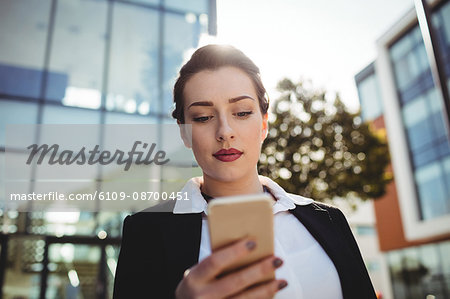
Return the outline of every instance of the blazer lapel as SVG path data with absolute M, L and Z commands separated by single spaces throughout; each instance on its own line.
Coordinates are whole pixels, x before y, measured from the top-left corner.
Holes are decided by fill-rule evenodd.
M 190 214 L 173 214 L 168 220 L 163 228 L 163 240 L 166 254 L 168 282 L 174 290 L 181 280 L 186 269 L 190 268 L 198 262 L 199 251 L 201 238 L 201 233 L 202 217 L 201 213 L 194 213 Z
M 343 236 L 327 210 L 314 203 L 302 206 L 297 206 L 294 210 L 290 210 L 307 229 L 323 248 L 330 258 L 335 266 L 339 276 L 343 290 L 350 286 L 346 285 L 349 280 L 349 274 L 347 270 L 349 262 L 351 263 L 351 259 L 350 254 L 343 244 Z

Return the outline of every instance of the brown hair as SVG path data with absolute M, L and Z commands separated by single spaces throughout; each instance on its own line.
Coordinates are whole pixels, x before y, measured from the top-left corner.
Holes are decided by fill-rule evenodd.
M 259 68 L 241 51 L 230 45 L 215 45 L 211 44 L 200 48 L 196 50 L 190 59 L 181 69 L 173 90 L 175 108 L 171 115 L 181 123 L 184 123 L 184 88 L 188 80 L 194 75 L 204 70 L 215 70 L 221 67 L 230 66 L 238 68 L 246 73 L 252 81 L 258 98 L 260 109 L 263 115 L 267 113 L 269 102 L 265 96 L 266 92 L 261 80 Z

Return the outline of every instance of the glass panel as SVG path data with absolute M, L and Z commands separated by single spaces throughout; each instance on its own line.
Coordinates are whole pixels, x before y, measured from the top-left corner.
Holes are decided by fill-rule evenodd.
M 357 225 L 356 228 L 357 235 L 374 235 L 376 234 L 375 229 L 373 226 L 361 225 Z
M 105 1 L 89 1 L 67 0 L 58 2 L 55 20 L 55 27 L 51 50 L 50 69 L 47 84 L 46 99 L 61 102 L 65 105 L 95 109 L 100 107 L 101 97 L 103 62 L 103 57 L 105 46 L 107 5 Z
M 163 120 L 163 124 L 175 124 L 176 122 L 176 120 L 171 117 L 164 117 Z
M 443 275 L 444 283 L 443 287 L 446 289 L 447 294 L 449 294 L 450 292 L 450 241 L 446 241 L 439 244 L 439 250 Z
M 442 16 L 443 25 L 444 29 L 446 42 L 447 46 L 450 46 L 450 2 L 448 2 L 441 8 L 440 13 Z
M 403 257 L 400 251 L 390 251 L 387 256 L 391 276 L 393 292 L 394 294 L 394 298 L 399 299 L 407 299 L 406 294 L 407 290 L 405 284 L 404 278 L 404 274 L 402 262 Z
M 450 241 L 446 241 L 439 244 L 439 250 L 441 261 L 442 271 L 443 269 L 444 274 L 449 275 L 450 275 Z
M 361 108 L 364 120 L 373 120 L 382 114 L 383 110 L 382 105 L 382 101 L 377 80 L 375 73 L 362 81 L 358 85 L 358 89 L 360 96 L 361 104 L 362 108 Z
M 424 220 L 434 218 L 449 213 L 447 199 L 445 185 L 443 178 L 443 170 L 440 161 L 436 161 L 418 169 L 415 172 L 415 176 L 419 194 L 420 196 L 420 204 L 422 213 L 422 217 Z
M 409 80 L 411 81 L 417 78 L 420 73 L 420 70 L 418 62 L 418 57 L 415 56 L 414 50 L 407 54 L 406 58 L 407 60 L 408 67 L 410 72 L 408 74 Z
M 30 227 L 28 227 L 28 232 L 36 234 L 46 234 L 60 237 L 64 236 L 79 235 L 93 235 L 95 227 L 95 217 L 93 213 L 85 212 L 34 212 L 30 213 Z
M 94 111 L 85 109 L 64 107 L 49 105 L 44 106 L 43 118 L 42 123 L 47 124 L 98 124 L 100 121 L 100 111 Z
M 100 267 L 101 250 L 99 246 L 77 245 L 67 243 L 65 244 L 51 244 L 49 247 L 49 268 L 50 272 L 47 283 L 47 289 L 46 298 L 97 298 L 97 287 L 104 284 L 98 280 Z
M 417 248 L 413 247 L 403 250 L 402 265 L 403 277 L 404 281 L 407 286 L 408 290 L 408 298 L 420 298 L 422 294 L 422 290 L 420 284 L 421 280 L 423 279 L 427 272 L 427 270 L 424 265 L 420 263 L 418 252 Z
M 107 282 L 106 280 L 107 292 L 107 298 L 112 298 L 112 294 L 114 283 L 115 274 L 120 248 L 119 246 L 107 245 L 105 249 L 106 251 L 107 272 L 106 276 Z
M 122 111 L 128 113 L 137 113 L 145 115 L 150 111 L 154 112 L 159 111 L 158 98 L 158 12 L 153 10 L 123 4 L 115 2 L 114 5 L 114 18 L 113 16 L 110 68 L 108 87 L 108 93 L 106 101 L 106 109 L 111 110 Z
M 447 156 L 447 158 L 443 160 L 443 166 L 445 174 L 445 176 L 444 180 L 446 188 L 447 194 L 446 198 L 448 199 L 446 200 L 447 206 L 447 210 L 450 210 L 450 156 Z
M 440 265 L 439 257 L 438 246 L 434 244 L 418 247 L 420 258 L 420 265 L 422 265 L 422 271 L 424 274 L 422 280 L 422 285 L 425 294 L 433 294 L 437 298 L 443 298 L 445 297 L 442 291 L 442 273 Z
M 192 0 L 188 1 L 182 0 L 164 0 L 164 5 L 167 7 L 173 8 L 189 12 L 200 13 L 208 13 L 208 4 L 209 0 Z
M 431 68 L 430 67 L 425 47 L 423 43 L 417 45 L 415 49 L 416 59 L 417 57 L 418 72 L 421 74 L 427 70 Z
M 26 0 L 19 1 L 15 0 L 0 1 L 0 40 L 2 44 L 0 48 L 0 93 L 19 96 L 34 97 L 39 97 L 41 85 L 42 74 L 42 70 L 44 62 L 45 50 L 51 0 L 38 1 Z
M 407 87 L 411 79 L 409 75 L 410 70 L 409 67 L 407 57 L 403 57 L 394 64 L 394 71 L 396 79 L 398 89 L 402 91 Z
M 403 117 L 404 121 L 407 131 L 410 145 L 413 150 L 427 144 L 431 142 L 432 138 L 432 126 L 430 122 L 429 115 L 429 111 L 428 107 L 425 97 L 421 96 L 416 99 L 407 103 L 402 110 Z
M 139 3 L 150 4 L 154 4 L 156 5 L 160 3 L 160 0 L 124 0 L 126 1 Z
M 131 212 L 119 212 L 121 213 L 113 212 L 101 212 L 97 214 L 98 230 L 102 230 L 106 232 L 108 237 L 121 237 L 122 229 L 122 224 L 125 217 L 131 214 Z
M 390 49 L 391 58 L 396 62 L 397 61 L 403 57 L 408 53 L 409 53 L 411 49 L 413 46 L 413 41 L 410 35 L 412 33 L 408 33 L 395 43 Z
M 109 112 L 111 113 L 106 113 L 105 120 L 105 124 L 154 124 L 158 123 L 158 121 L 156 117 L 148 116 L 132 115 L 128 115 L 123 113 L 119 113 Z
M 442 138 L 440 137 L 447 139 L 446 131 L 443 116 L 443 102 L 441 98 L 437 93 L 436 88 L 432 88 L 427 94 L 427 99 L 429 102 L 430 107 L 433 114 L 431 117 L 434 126 L 434 130 L 436 138 Z
M 438 144 L 434 144 L 432 145 L 424 146 L 419 148 L 412 151 L 412 156 L 414 167 L 414 168 L 418 168 L 435 160 L 439 158 L 440 156 L 440 147 L 435 145 L 437 145 Z
M 206 32 L 206 26 L 201 24 L 200 20 L 197 20 L 196 16 L 192 16 L 188 15 L 184 16 L 166 13 L 164 20 L 165 31 L 164 40 L 164 47 L 163 51 L 164 55 L 164 81 L 163 86 L 164 100 L 162 110 L 162 114 L 169 115 L 172 111 L 173 99 L 172 92 L 176 77 L 183 61 L 187 60 L 192 52 L 198 45 L 201 32 Z
M 31 124 L 36 123 L 37 117 L 38 105 L 35 103 L 27 102 L 23 102 L 3 100 L 0 99 L 0 147 L 5 145 L 6 124 Z
M 5 270 L 5 278 L 2 290 L 3 294 L 3 298 L 39 298 L 40 284 L 40 273 L 42 269 L 42 264 L 45 242 L 42 238 L 18 236 L 10 235 L 8 242 L 8 249 L 7 262 Z

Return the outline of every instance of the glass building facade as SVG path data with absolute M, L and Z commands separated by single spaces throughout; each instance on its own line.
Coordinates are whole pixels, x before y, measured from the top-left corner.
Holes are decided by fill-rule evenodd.
M 389 101 L 396 100 L 400 109 L 399 115 L 390 113 L 390 117 L 398 117 L 406 138 L 406 147 L 403 152 L 409 156 L 409 167 L 395 171 L 396 184 L 400 184 L 400 177 L 412 172 L 414 183 L 413 191 L 417 196 L 418 223 L 426 223 L 450 216 L 450 141 L 444 124 L 443 102 L 434 84 L 429 62 L 424 43 L 419 26 L 417 22 L 404 32 L 399 26 L 386 34 L 388 40 L 397 35 L 393 40 L 386 44 L 388 57 L 386 61 L 392 71 L 395 91 L 395 96 L 388 97 Z M 430 230 L 430 238 L 415 239 L 420 245 L 407 245 L 403 248 L 386 251 L 394 299 L 422 298 L 450 298 L 450 241 L 445 237 L 435 238 Z M 385 98 L 382 102 L 382 88 L 388 91 L 390 87 L 381 86 L 381 75 L 386 77 L 386 69 L 379 70 L 375 68 L 383 64 L 372 63 L 355 76 L 364 121 L 374 121 L 384 114 L 384 121 L 387 121 L 383 105 L 389 103 Z M 432 21 L 438 37 L 437 41 L 443 56 L 441 64 L 445 70 L 447 80 L 446 84 L 450 87 L 450 1 L 435 1 L 439 3 L 433 8 Z M 394 139 L 387 130 L 390 147 L 400 147 L 401 143 Z M 399 36 L 392 32 L 402 32 Z M 403 186 L 397 186 L 397 191 Z M 402 223 L 405 227 L 405 218 Z
M 401 108 L 404 127 L 406 132 L 409 150 L 419 201 L 419 205 L 422 219 L 426 220 L 450 214 L 450 145 L 444 122 L 443 103 L 439 97 L 434 84 L 424 44 L 419 27 L 415 26 L 395 43 L 390 47 L 390 56 L 394 71 L 398 96 Z M 443 4 L 433 15 L 432 20 L 439 37 L 439 43 L 443 56 L 443 62 L 447 79 L 447 83 L 450 87 L 450 2 Z
M 5 129 L 7 124 L 157 124 L 174 123 L 170 116 L 172 105 L 172 89 L 179 67 L 194 48 L 198 47 L 200 38 L 204 34 L 215 35 L 215 0 L 39 0 L 0 0 L 0 196 L 5 197 Z M 38 212 L 22 213 L 0 209 L 0 291 L 4 298 L 110 298 L 119 249 L 122 221 L 132 211 L 114 212 L 68 212 L 60 213 Z
M 387 253 L 387 259 L 389 266 L 389 270 L 392 282 L 393 293 L 394 299 L 446 298 L 450 298 L 450 241 L 436 243 L 411 247 L 404 249 L 391 251 Z

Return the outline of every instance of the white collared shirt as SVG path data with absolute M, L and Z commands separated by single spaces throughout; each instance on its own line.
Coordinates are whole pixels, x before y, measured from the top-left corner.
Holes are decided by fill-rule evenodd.
M 297 195 L 288 193 L 271 179 L 263 176 L 259 176 L 260 183 L 267 187 L 277 199 L 273 206 L 274 220 L 274 244 L 275 256 L 280 257 L 284 262 L 283 266 L 276 270 L 276 279 L 284 279 L 288 281 L 288 286 L 276 294 L 275 299 L 306 299 L 313 298 L 318 299 L 343 298 L 339 277 L 334 264 L 320 245 L 297 218 L 288 211 L 293 209 L 298 205 L 310 205 L 314 200 Z M 176 201 L 173 213 L 177 214 L 188 213 L 207 213 L 207 202 L 203 197 L 200 190 L 202 182 L 202 177 L 196 177 L 187 182 L 181 192 L 188 192 L 190 201 Z M 202 224 L 201 240 L 199 256 L 199 262 L 211 254 L 207 218 L 203 217 Z

